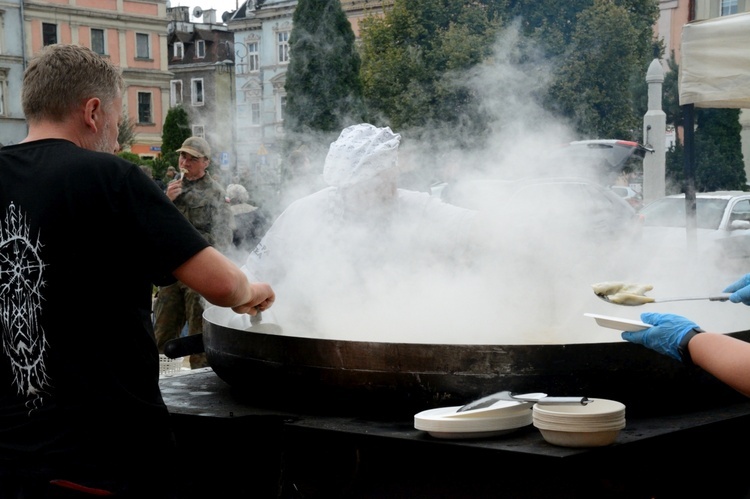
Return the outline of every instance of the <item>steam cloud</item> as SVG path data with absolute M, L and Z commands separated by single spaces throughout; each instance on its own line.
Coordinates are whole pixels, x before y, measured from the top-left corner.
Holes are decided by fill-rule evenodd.
M 442 262 L 430 251 L 416 252 L 396 239 L 400 235 L 409 240 L 414 220 L 404 220 L 399 213 L 389 218 L 392 228 L 370 227 L 354 237 L 340 237 L 327 245 L 307 244 L 324 235 L 330 220 L 303 217 L 294 232 L 300 235 L 299 260 L 288 262 L 288 271 L 296 276 L 294 281 L 271 281 L 277 293 L 277 303 L 266 315 L 284 326 L 284 334 L 320 338 L 401 343 L 506 344 L 595 343 L 621 341 L 618 331 L 600 328 L 585 312 L 637 319 L 643 311 L 673 312 L 689 317 L 707 330 L 732 331 L 746 329 L 741 308 L 730 304 L 691 302 L 624 307 L 605 303 L 595 296 L 590 285 L 604 280 L 652 284 L 651 297 L 715 294 L 739 277 L 739 271 L 688 255 L 650 253 L 635 234 L 625 232 L 608 238 L 588 239 L 600 221 L 593 209 L 585 213 L 557 198 L 530 199 L 510 207 L 500 204 L 481 213 L 473 239 L 467 239 L 469 262 Z M 509 30 L 500 38 L 493 58 L 469 74 L 469 84 L 483 100 L 485 109 L 496 117 L 487 149 L 472 152 L 442 149 L 440 143 L 417 144 L 409 141 L 401 147 L 399 163 L 402 170 L 434 171 L 437 164 L 446 176 L 468 171 L 473 175 L 497 178 L 554 177 L 580 165 L 567 165 L 549 154 L 558 146 L 577 139 L 567 124 L 557 121 L 537 103 L 534 96 L 549 80 L 550 64 L 526 53 L 525 64 L 516 64 L 517 32 Z M 429 236 L 437 245 L 449 243 L 462 236 L 447 231 Z M 321 171 L 326 148 L 322 146 L 319 154 L 312 153 L 310 159 Z M 435 130 L 434 136 L 451 137 L 455 130 Z

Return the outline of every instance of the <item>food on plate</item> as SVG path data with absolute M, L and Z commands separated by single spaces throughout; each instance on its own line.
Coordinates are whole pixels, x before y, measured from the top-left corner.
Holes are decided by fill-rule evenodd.
M 653 289 L 653 285 L 618 282 L 604 282 L 591 285 L 595 293 L 612 303 L 627 305 L 639 305 L 654 302 L 654 299 L 645 295 L 645 293 Z

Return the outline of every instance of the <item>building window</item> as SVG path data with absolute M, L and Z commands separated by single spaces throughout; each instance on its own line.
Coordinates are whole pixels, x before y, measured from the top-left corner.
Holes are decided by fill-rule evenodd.
M 2 69 L 4 70 L 0 70 L 0 116 L 5 116 L 7 107 L 6 102 L 6 97 L 8 94 L 7 85 L 7 81 L 8 73 L 7 69 Z
M 279 95 L 278 100 L 279 106 L 278 104 L 277 119 L 279 121 L 284 121 L 286 104 L 286 95 Z
M 725 16 L 732 15 L 738 13 L 738 0 L 721 0 L 721 16 Z
M 285 64 L 289 62 L 289 46 L 288 41 L 290 32 L 288 31 L 277 32 L 277 43 L 278 63 Z
M 151 93 L 147 92 L 138 92 L 138 124 L 152 124 L 152 108 Z
M 150 57 L 149 35 L 142 33 L 136 33 L 136 58 L 141 59 L 149 59 Z
M 0 54 L 4 54 L 4 42 L 5 38 L 4 29 L 5 23 L 4 16 L 5 12 L 2 10 L 0 10 Z
M 42 27 L 43 45 L 45 46 L 49 45 L 56 44 L 58 39 L 57 36 L 57 25 L 50 23 L 43 23 Z
M 197 40 L 196 43 L 196 57 L 199 58 L 205 58 L 206 53 L 205 46 L 205 41 L 203 40 Z
M 102 55 L 106 55 L 105 48 L 105 33 L 103 29 L 99 29 L 91 28 L 91 49 L 98 54 Z
M 204 95 L 203 78 L 197 79 L 191 79 L 191 101 L 193 106 L 202 106 L 204 103 Z
M 170 105 L 173 107 L 182 104 L 183 100 L 182 80 L 171 80 L 170 83 Z
M 259 58 L 259 43 L 257 42 L 247 43 L 248 51 L 248 72 L 255 72 L 259 71 L 260 67 Z
M 184 44 L 181 42 L 176 42 L 173 46 L 173 56 L 175 59 L 182 60 L 184 57 Z
M 192 125 L 191 130 L 192 128 L 192 136 L 198 137 L 205 138 L 205 134 L 204 127 L 203 125 Z
M 260 102 L 250 102 L 250 109 L 249 124 L 252 126 L 260 126 Z

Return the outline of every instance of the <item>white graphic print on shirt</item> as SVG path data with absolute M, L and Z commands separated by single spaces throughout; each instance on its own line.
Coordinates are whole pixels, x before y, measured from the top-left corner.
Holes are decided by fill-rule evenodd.
M 0 324 L 2 324 L 2 347 L 5 354 L 11 362 L 14 376 L 14 383 L 19 395 L 24 396 L 30 412 L 42 406 L 42 396 L 51 386 L 46 373 L 44 353 L 48 345 L 39 320 L 41 312 L 44 265 L 41 259 L 39 251 L 42 245 L 38 240 L 33 241 L 28 224 L 20 209 L 11 203 L 4 220 L 0 220 Z

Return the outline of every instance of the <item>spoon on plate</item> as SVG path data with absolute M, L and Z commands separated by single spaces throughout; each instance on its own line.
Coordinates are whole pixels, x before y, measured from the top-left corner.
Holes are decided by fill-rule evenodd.
M 499 401 L 514 401 L 531 404 L 535 403 L 544 404 L 575 404 L 586 405 L 594 401 L 586 397 L 571 396 L 569 397 L 551 397 L 544 393 L 536 393 L 518 394 L 505 390 L 481 398 L 471 402 L 457 409 L 457 413 L 489 407 Z
M 609 303 L 626 306 L 637 306 L 649 303 L 658 303 L 679 301 L 700 300 L 705 300 L 723 302 L 729 299 L 730 293 L 724 293 L 717 295 L 704 296 L 684 297 L 661 298 L 657 299 L 648 297 L 644 295 L 618 293 L 610 295 L 595 293 L 597 297 Z

